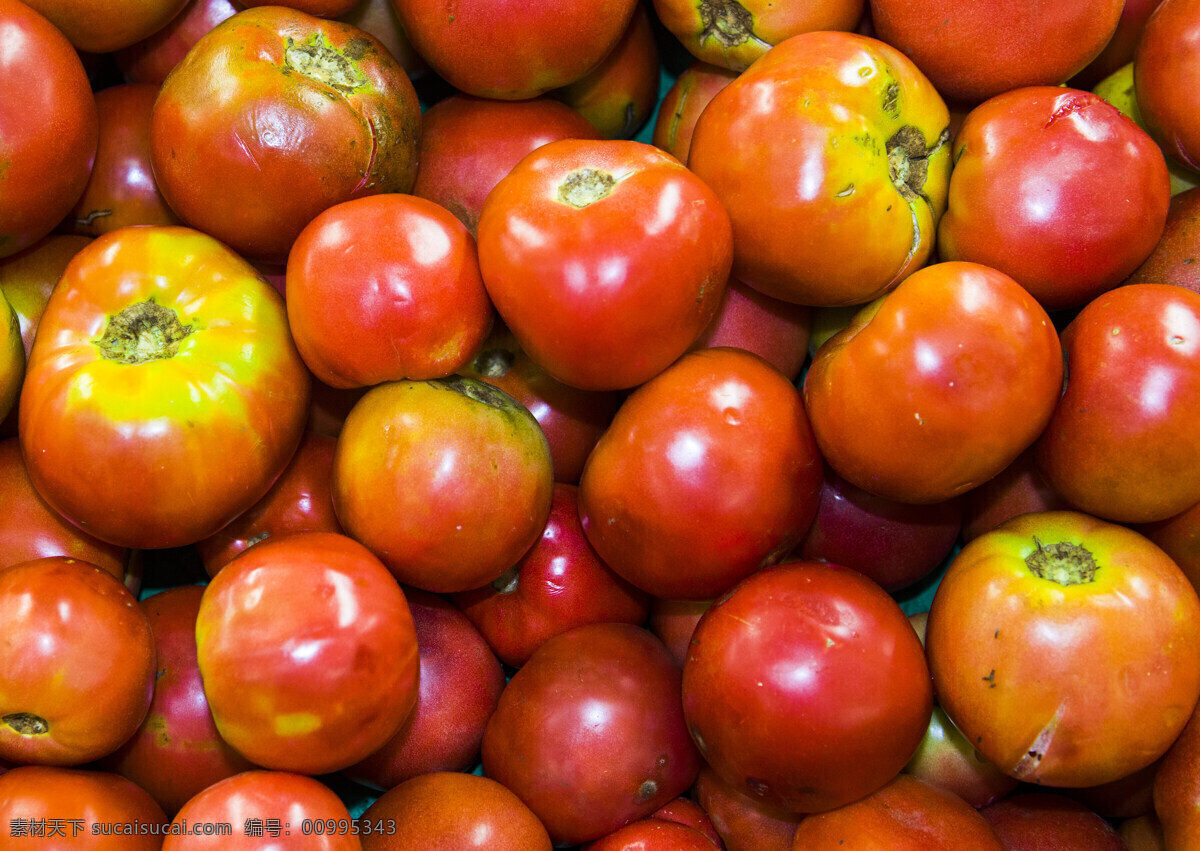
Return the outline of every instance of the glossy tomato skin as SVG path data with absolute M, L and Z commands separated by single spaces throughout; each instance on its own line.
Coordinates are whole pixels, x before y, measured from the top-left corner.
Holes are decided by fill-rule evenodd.
M 472 95 L 500 100 L 523 100 L 576 81 L 600 63 L 616 45 L 633 15 L 637 0 L 539 0 L 517 3 L 507 0 L 489 0 L 466 7 L 457 5 L 452 12 L 415 0 L 392 0 L 402 25 L 417 53 L 454 88 Z
M 488 586 L 454 595 L 454 604 L 475 624 L 503 663 L 520 668 L 544 641 L 575 626 L 599 622 L 620 622 L 642 625 L 649 611 L 649 595 L 629 584 L 606 566 L 589 544 L 579 520 L 576 486 L 555 484 L 549 517 L 539 540 L 521 558 L 516 565 Z
M 130 780 L 149 793 L 171 818 L 186 802 L 212 784 L 254 767 L 220 737 L 211 715 L 197 663 L 195 624 L 204 588 L 198 585 L 171 587 L 140 602 L 155 640 L 156 666 L 153 697 L 145 719 L 131 738 L 101 764 Z
M 718 311 L 709 325 L 693 344 L 693 348 L 735 347 L 744 349 L 760 356 L 795 383 L 808 356 L 812 312 L 810 308 L 772 298 L 731 277 Z
M 195 796 L 178 812 L 162 845 L 162 851 L 292 851 L 299 848 L 309 851 L 361 851 L 360 837 L 351 831 L 349 810 L 331 789 L 313 778 L 290 772 L 250 770 L 213 784 Z M 205 835 L 194 830 L 200 824 L 229 824 L 231 830 L 222 834 Z M 334 831 L 317 834 L 314 829 L 319 823 L 322 827 L 328 822 L 334 827 Z M 277 835 L 273 829 L 276 819 L 280 828 Z M 256 823 L 261 823 L 262 830 L 256 830 Z
M 57 26 L 77 49 L 91 53 L 108 53 L 131 45 L 152 34 L 165 25 L 182 10 L 188 0 L 105 0 L 101 2 L 89 2 L 85 0 L 29 0 L 28 5 L 42 13 Z
M 1082 69 L 1101 52 L 1114 33 L 1123 8 L 1123 0 L 1063 0 L 1048 6 L 1032 0 L 995 0 L 963 2 L 956 0 L 870 0 L 871 17 L 877 36 L 907 53 L 946 98 L 973 104 L 1011 89 L 1033 85 L 1058 85 Z
M 609 390 L 633 387 L 655 376 L 686 351 L 715 315 L 727 282 L 733 250 L 729 218 L 714 192 L 674 158 L 651 145 L 629 140 L 564 140 L 547 144 L 525 157 L 489 193 L 479 220 L 479 258 L 485 284 L 498 312 L 529 356 L 562 382 L 584 389 Z
M 154 33 L 135 43 L 114 53 L 115 62 L 129 83 L 144 83 L 160 86 L 174 67 L 200 38 L 217 25 L 241 10 L 230 0 L 190 0 L 175 18 Z
M 704 599 L 717 596 L 764 564 L 776 562 L 799 540 L 815 515 L 823 468 L 800 394 L 784 376 L 760 358 L 742 350 L 721 348 L 693 351 L 629 396 L 590 456 L 579 486 L 580 518 L 589 541 L 605 564 L 636 586 L 658 597 Z
M 745 794 L 772 807 L 798 812 L 818 812 L 842 806 L 882 787 L 905 766 L 924 734 L 932 708 L 932 687 L 921 643 L 898 605 L 875 583 L 853 570 L 817 562 L 791 561 L 757 571 L 712 605 L 697 625 L 683 670 L 683 702 L 688 728 L 709 765 L 726 781 Z
M 407 780 L 381 795 L 363 814 L 364 823 L 381 822 L 395 829 L 363 836 L 363 851 L 394 851 L 398 849 L 498 849 L 505 848 L 549 851 L 552 847 L 549 835 L 535 814 L 509 789 L 492 779 L 465 773 L 432 772 Z
M 779 299 L 807 305 L 861 304 L 887 291 L 929 259 L 939 218 L 944 210 L 951 165 L 947 108 L 933 87 L 902 53 L 877 40 L 845 32 L 810 32 L 788 38 L 714 96 L 695 125 L 687 165 L 713 188 L 731 216 L 735 240 L 734 275 L 749 285 Z
M 552 461 L 546 440 L 532 415 L 503 391 L 472 379 L 455 377 L 447 380 L 390 382 L 373 388 L 354 406 L 342 429 L 334 459 L 332 485 L 335 510 L 344 530 L 376 553 L 401 582 L 436 593 L 450 593 L 481 587 L 502 575 L 537 540 L 549 514 L 553 485 Z
M 961 732 L 957 729 L 941 707 L 935 704 L 926 734 L 903 772 L 932 785 L 950 792 L 976 808 L 984 807 L 1007 795 L 1017 787 L 1018 781 L 1001 771 L 981 757 Z
M 977 538 L 962 549 L 942 579 L 931 606 L 925 641 L 939 701 L 975 748 L 1002 771 L 1021 780 L 1063 787 L 1093 786 L 1116 780 L 1148 765 L 1163 754 L 1182 729 L 1200 694 L 1200 599 L 1179 568 L 1149 540 L 1126 528 L 1075 512 L 1048 512 L 1022 515 Z M 1054 566 L 1054 553 L 1076 562 L 1068 571 Z
M 1115 108 L 1093 93 L 1055 87 L 1034 87 L 1005 92 L 969 112 L 954 140 L 955 166 L 950 182 L 949 203 L 938 230 L 938 249 L 941 259 L 973 261 L 1003 271 L 1018 281 L 1049 310 L 1078 307 L 1122 282 L 1151 253 L 1163 232 L 1170 203 L 1170 180 L 1161 151 L 1149 136 Z
M 115 577 L 93 565 L 63 557 L 49 557 L 21 563 L 0 571 L 0 622 L 4 622 L 6 639 L 0 651 L 0 757 L 14 762 L 50 765 L 81 765 L 113 752 L 136 731 L 150 706 L 155 674 L 155 648 L 150 626 L 132 594 Z
M 717 846 L 701 832 L 687 825 L 653 818 L 648 818 L 632 822 L 613 832 L 584 846 L 585 851 L 641 851 L 648 848 L 660 848 L 672 851 L 713 851 Z
M 71 209 L 83 191 L 93 165 L 98 139 L 98 121 L 94 97 L 80 58 L 59 29 L 29 5 L 15 0 L 0 1 L 0 17 L 4 22 L 5 36 L 0 42 L 0 137 L 4 139 L 0 154 L 0 259 L 16 253 L 47 235 Z
M 899 502 L 936 503 L 964 493 L 995 476 L 1036 440 L 1050 418 L 1061 393 L 1063 364 L 1059 339 L 1049 316 L 1032 296 L 1007 275 L 976 263 L 939 263 L 916 272 L 890 294 L 857 313 L 852 323 L 819 348 L 805 379 L 804 395 L 821 455 L 840 476 L 864 490 Z
M 1193 425 L 1200 414 L 1200 294 L 1171 285 L 1141 284 L 1120 287 L 1090 302 L 1065 329 L 1062 341 L 1069 376 L 1064 394 L 1036 447 L 1036 463 L 1050 485 L 1077 509 L 1121 523 L 1143 523 L 1166 519 L 1200 502 L 1200 439 Z
M 706 106 L 716 94 L 738 76 L 738 72 L 697 60 L 680 73 L 659 104 L 652 135 L 652 143 L 671 154 L 686 164 L 696 122 Z
M 205 692 L 221 737 L 254 763 L 266 767 L 309 774 L 326 773 L 349 766 L 377 749 L 399 729 L 416 702 L 419 665 L 416 634 L 404 593 L 382 564 L 364 546 L 342 535 L 319 532 L 300 532 L 260 543 L 227 565 L 207 586 L 196 620 L 197 657 Z
M 21 766 L 0 774 L 0 839 L 12 847 L 45 848 L 85 848 L 89 851 L 158 851 L 162 843 L 162 833 L 167 817 L 151 796 L 131 781 L 109 772 L 41 766 Z M 39 821 L 46 824 L 45 838 L 34 838 L 29 825 Z M 116 833 L 128 826 L 130 834 Z M 27 825 L 22 836 L 21 824 Z
M 151 159 L 159 186 L 168 203 L 186 224 L 209 233 L 250 258 L 282 263 L 299 232 L 320 212 L 338 203 L 369 195 L 409 191 L 415 178 L 419 109 L 416 93 L 403 68 L 376 38 L 350 25 L 321 19 L 282 6 L 248 9 L 222 22 L 199 40 L 164 82 L 152 116 Z
M 137 227 L 118 230 L 99 238 L 73 258 L 42 316 L 22 395 L 19 425 L 22 448 L 31 481 L 51 506 L 95 536 L 121 546 L 144 548 L 183 546 L 212 534 L 260 499 L 287 464 L 299 442 L 307 412 L 311 379 L 290 338 L 283 301 L 250 265 L 208 235 L 180 227 Z
M 751 797 L 725 781 L 706 764 L 701 768 L 693 789 L 693 796 L 709 816 L 727 851 L 790 851 L 793 837 L 802 815 L 765 806 L 759 799 Z
M 321 213 L 301 231 L 288 257 L 286 286 L 289 323 L 299 351 L 316 378 L 333 387 L 371 386 L 387 381 L 446 377 L 466 365 L 485 340 L 495 316 L 480 274 L 475 241 L 466 228 L 446 208 L 412 195 L 384 194 L 340 203 Z
M 1195 246 L 1200 235 L 1200 189 L 1194 187 L 1172 196 L 1163 234 L 1148 257 L 1126 280 L 1126 284 L 1143 283 L 1172 284 L 1200 292 L 1200 271 L 1195 268 Z
M 1200 31 L 1200 4 L 1192 0 L 1164 0 L 1148 18 L 1134 56 L 1134 82 L 1139 110 L 1148 128 L 1168 153 L 1194 171 L 1200 166 L 1200 123 L 1197 119 L 1193 94 L 1200 77 L 1200 66 L 1194 48 L 1194 41 Z
M 542 820 L 555 843 L 571 845 L 593 840 L 654 811 L 686 790 L 694 780 L 701 761 L 685 729 L 679 694 L 679 673 L 662 643 L 644 629 L 626 624 L 594 624 L 576 628 L 546 641 L 508 683 L 485 732 L 482 755 L 483 772 L 513 790 Z

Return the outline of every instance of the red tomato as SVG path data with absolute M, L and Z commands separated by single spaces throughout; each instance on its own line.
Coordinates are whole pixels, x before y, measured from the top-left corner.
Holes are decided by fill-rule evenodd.
M 156 668 L 153 699 L 144 720 L 132 737 L 102 763 L 105 767 L 131 780 L 150 793 L 167 814 L 172 817 L 192 797 L 214 783 L 251 768 L 251 764 L 220 737 L 209 709 L 197 663 L 196 622 L 204 587 L 195 585 L 173 587 L 140 602 L 155 640 Z
M 654 147 L 635 141 L 564 140 L 547 144 L 525 157 L 488 195 L 479 220 L 479 261 L 486 287 L 501 317 L 530 357 L 562 382 L 591 391 L 630 388 L 655 376 L 685 352 L 716 314 L 729 273 L 733 245 L 728 217 L 713 191 L 671 156 Z
M 1050 487 L 1036 465 L 1034 447 L 1025 451 L 998 475 L 964 495 L 962 502 L 964 511 L 962 535 L 964 544 L 1017 515 L 1032 512 L 1070 509 L 1070 505 Z
M 575 81 L 597 66 L 614 48 L 632 17 L 637 0 L 534 0 L 514 4 L 511 0 L 490 0 L 448 9 L 415 0 L 392 0 L 404 30 L 418 54 L 443 78 L 455 88 L 472 95 L 502 100 L 524 100 Z
M 1160 149 L 1144 131 L 1096 94 L 1055 87 L 1031 87 L 1001 94 L 970 111 L 956 137 L 948 206 L 938 230 L 938 249 L 941 259 L 972 261 L 993 267 L 1013 277 L 1049 310 L 1076 307 L 1119 284 L 1146 259 L 1163 233 L 1171 197 L 1169 175 Z
M 520 668 L 542 642 L 577 625 L 604 622 L 624 622 L 641 626 L 649 610 L 649 596 L 619 577 L 598 557 L 587 540 L 579 520 L 577 489 L 572 485 L 555 484 L 549 518 L 539 540 L 521 558 L 516 565 L 489 585 L 453 596 L 454 603 L 473 622 L 504 664 Z
M 1163 846 L 1172 849 L 1195 848 L 1200 841 L 1200 715 L 1194 713 L 1164 757 L 1154 780 L 1153 789 L 1154 810 L 1161 822 L 1161 834 L 1171 844 Z
M 703 766 L 693 788 L 693 795 L 710 817 L 728 851 L 790 851 L 797 825 L 804 816 L 765 806 L 759 799 L 748 796 L 723 780 L 711 768 Z
M 377 39 L 350 25 L 318 18 L 279 6 L 245 10 L 215 27 L 194 45 L 163 85 L 153 111 L 150 155 L 161 192 L 181 219 L 254 259 L 282 262 L 300 231 L 320 212 L 338 203 L 369 195 L 409 191 L 415 178 L 419 109 L 416 93 L 404 70 Z
M 59 29 L 28 5 L 17 0 L 0 0 L 0 19 L 4 31 L 0 40 L 0 179 L 0 259 L 16 253 L 47 235 L 72 208 L 88 181 L 98 142 L 98 121 L 94 98 L 81 59 Z
M 85 849 L 89 851 L 159 851 L 167 818 L 163 811 L 145 791 L 125 778 L 107 772 L 36 766 L 22 766 L 0 774 L 0 838 L 8 847 L 52 851 L 63 849 Z M 34 824 L 45 825 L 41 837 L 34 836 Z
M 689 731 L 709 765 L 727 782 L 758 802 L 794 812 L 817 812 L 842 806 L 880 788 L 901 771 L 916 749 L 928 724 L 932 706 L 932 688 L 921 642 L 898 605 L 878 585 L 854 571 L 817 562 L 788 562 L 756 572 L 711 606 L 697 625 L 683 671 L 683 705 Z
M 177 814 L 162 845 L 162 851 L 335 851 L 360 851 L 361 843 L 351 824 L 350 813 L 336 794 L 318 780 L 289 772 L 251 770 L 217 782 L 192 798 Z M 380 823 L 378 828 L 387 831 L 391 825 Z
M 886 292 L 929 259 L 937 224 L 944 208 L 951 165 L 947 108 L 930 83 L 903 54 L 880 41 L 845 32 L 809 32 L 786 39 L 714 96 L 696 123 L 687 165 L 711 186 L 730 214 L 734 233 L 734 274 L 745 283 L 778 299 L 808 305 L 860 304 Z
M 182 546 L 209 536 L 260 499 L 288 463 L 300 439 L 308 407 L 310 377 L 290 338 L 283 301 L 250 265 L 209 236 L 183 227 L 121 228 L 98 239 L 74 256 L 42 316 L 22 395 L 19 426 L 22 449 L 31 480 L 50 506 L 97 537 L 121 546 L 144 548 Z
M 1017 787 L 1018 781 L 1001 771 L 984 759 L 949 718 L 940 706 L 935 705 L 926 733 L 904 772 L 932 785 L 952 793 L 976 809 L 986 806 L 1007 795 Z
M 1120 287 L 1089 303 L 1065 329 L 1061 343 L 1067 360 L 1068 383 L 1050 421 L 1036 446 L 1036 463 L 1052 488 L 1080 510 L 1118 522 L 1141 523 L 1166 519 L 1200 502 L 1200 434 L 1194 426 L 1200 416 L 1200 294 L 1171 285 L 1143 284 Z
M 1061 394 L 1063 365 L 1059 339 L 1049 316 L 1031 295 L 1005 274 L 975 263 L 940 263 L 913 274 L 892 293 L 860 311 L 851 323 L 817 351 L 804 383 L 805 398 L 822 456 L 841 477 L 867 491 L 898 502 L 939 502 L 973 489 L 1002 471 L 1041 434 Z
M 1070 78 L 1097 56 L 1113 36 L 1125 2 L 1121 0 L 1057 0 L 1049 4 L 1025 0 L 870 0 L 873 25 L 878 37 L 899 48 L 914 61 L 946 98 L 973 104 L 1014 88 L 1033 85 L 1056 85 Z
M 436 593 L 463 591 L 488 584 L 509 569 L 538 538 L 549 514 L 553 484 L 552 464 L 548 445 L 532 414 L 500 390 L 473 379 L 457 377 L 445 380 L 388 382 L 372 389 L 353 407 L 340 433 L 333 466 L 332 485 L 335 510 L 345 531 L 374 551 L 401 582 Z
M 4 624 L 5 639 L 0 645 L 0 757 L 14 762 L 50 765 L 80 765 L 111 753 L 132 736 L 144 718 L 151 701 L 155 676 L 155 648 L 150 626 L 132 594 L 110 574 L 93 565 L 63 557 L 47 557 L 0 569 L 0 623 Z
M 652 818 L 647 818 L 633 822 L 611 833 L 584 846 L 584 851 L 646 851 L 651 848 L 657 851 L 711 851 L 719 847 L 698 830 L 683 824 Z
M 149 36 L 164 26 L 182 10 L 188 0 L 24 0 L 28 5 L 43 14 L 60 29 L 77 49 L 96 54 L 108 53 L 131 45 Z
M 435 772 L 416 777 L 398 785 L 379 797 L 362 815 L 365 824 L 381 822 L 387 827 L 384 832 L 373 832 L 363 837 L 363 851 L 391 851 L 398 848 L 424 849 L 443 848 L 465 851 L 469 849 L 521 849 L 527 851 L 550 851 L 552 846 L 546 829 L 531 810 L 509 789 L 492 779 L 463 773 Z
M 114 53 L 115 62 L 130 83 L 145 83 L 161 86 L 168 74 L 198 40 L 217 25 L 241 10 L 230 0 L 190 0 L 170 22 L 147 37 Z
M 1194 45 L 1200 30 L 1200 3 L 1195 0 L 1164 0 L 1147 20 L 1134 56 L 1134 83 L 1138 108 L 1148 128 L 1168 153 L 1195 171 L 1200 169 L 1200 122 L 1197 115 L 1195 93 L 1200 77 L 1200 65 Z
M 680 73 L 659 104 L 652 136 L 653 144 L 672 154 L 682 162 L 687 163 L 695 124 L 703 110 L 715 95 L 737 76 L 737 72 L 696 60 Z
M 417 638 L 404 594 L 385 568 L 366 548 L 345 536 L 320 532 L 300 532 L 259 543 L 226 566 L 206 587 L 196 622 L 197 657 L 206 695 L 221 737 L 254 763 L 270 768 L 312 774 L 341 770 L 373 752 L 394 734 L 413 709 L 417 694 L 418 659 Z
M 662 644 L 646 630 L 626 624 L 595 624 L 578 627 L 548 640 L 510 680 L 485 731 L 482 754 L 483 772 L 513 790 L 543 822 L 555 843 L 571 845 L 596 839 L 633 820 L 646 816 L 685 791 L 695 779 L 700 760 L 685 728 L 680 699 L 680 675 Z
M 238 0 L 244 7 L 249 8 L 270 5 L 284 6 L 302 11 L 308 14 L 324 18 L 338 17 L 345 14 L 359 4 L 360 0 Z
M 580 518 L 589 540 L 603 561 L 632 584 L 658 597 L 701 599 L 717 596 L 763 565 L 777 562 L 800 539 L 816 512 L 823 468 L 800 395 L 786 377 L 758 357 L 738 349 L 704 349 L 690 353 L 629 396 L 590 456 L 579 487 Z
M 1085 848 L 1089 851 L 1127 851 L 1127 847 L 1111 825 L 1100 816 L 1083 805 L 1063 795 L 1044 792 L 1018 794 L 992 804 L 980 810 L 1005 848 L 1039 847 Z
M 938 700 L 975 749 L 1005 773 L 1024 781 L 1067 787 L 1093 786 L 1126 776 L 1160 758 L 1179 733 L 1200 696 L 1200 599 L 1178 567 L 1148 539 L 1126 528 L 1074 512 L 1024 514 L 973 540 L 961 550 L 940 582 L 929 613 L 926 642 Z
M 782 301 L 764 294 L 732 278 L 728 283 L 723 299 L 713 320 L 693 344 L 693 348 L 737 347 L 759 355 L 792 381 L 797 380 L 807 359 L 810 336 L 812 311 L 809 307 Z
M 301 231 L 288 257 L 286 286 L 288 319 L 297 347 L 316 378 L 333 387 L 369 386 L 392 380 L 442 378 L 464 367 L 482 344 L 492 326 L 494 313 L 479 271 L 475 241 L 464 225 L 440 205 L 411 195 L 385 194 L 340 203 L 321 213 Z

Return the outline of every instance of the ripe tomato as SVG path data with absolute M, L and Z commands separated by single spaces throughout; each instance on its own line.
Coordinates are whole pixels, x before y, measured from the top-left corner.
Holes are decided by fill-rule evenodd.
M 320 532 L 300 532 L 267 540 L 244 552 L 216 575 L 204 591 L 196 621 L 197 658 L 206 696 L 221 737 L 254 763 L 270 768 L 314 774 L 340 770 L 367 756 L 393 736 L 411 712 L 417 696 L 418 650 L 412 618 L 402 590 L 384 567 L 364 546 L 342 535 Z
M 155 675 L 155 646 L 149 623 L 130 592 L 117 579 L 97 566 L 63 557 L 46 557 L 0 570 L 0 623 L 4 624 L 4 641 L 0 643 L 0 757 L 14 762 L 53 765 L 80 765 L 109 754 L 133 735 L 145 716 L 151 701 Z
M 1200 75 L 1200 65 L 1194 45 L 1200 30 L 1200 3 L 1195 0 L 1164 0 L 1149 17 L 1139 40 L 1134 59 L 1134 82 L 1139 110 L 1148 128 L 1169 154 L 1195 171 L 1200 167 L 1200 125 L 1195 107 L 1194 90 Z
M 938 587 L 929 614 L 926 642 L 938 700 L 976 749 L 1001 770 L 1023 781 L 1066 787 L 1094 786 L 1124 777 L 1159 758 L 1179 734 L 1200 697 L 1200 599 L 1180 569 L 1158 547 L 1134 531 L 1075 512 L 1047 512 L 1022 515 L 973 540 L 958 553 Z
M 183 546 L 211 535 L 260 499 L 289 461 L 300 440 L 308 408 L 310 377 L 291 340 L 281 296 L 247 263 L 210 236 L 180 227 L 135 227 L 107 233 L 75 255 L 47 305 L 30 359 L 20 405 L 19 436 L 30 478 L 49 505 L 94 536 L 121 546 L 144 548 Z
M 1041 434 L 1058 401 L 1062 385 L 1062 355 L 1057 333 L 1046 311 L 1018 283 L 1002 273 L 976 263 L 940 263 L 915 272 L 893 292 L 858 312 L 852 323 L 819 348 L 804 382 L 805 399 L 822 456 L 841 477 L 866 491 L 900 502 L 939 502 L 970 490 L 1001 472 Z
M 0 291 L 0 422 L 8 416 L 18 398 L 25 375 L 26 355 L 21 333 L 21 328 L 18 316 L 4 294 Z
M 106 53 L 129 46 L 149 36 L 164 26 L 182 10 L 189 0 L 26 0 L 29 6 L 41 12 L 60 29 L 77 49 L 91 53 Z
M 818 562 L 788 562 L 761 570 L 741 582 L 705 613 L 695 631 L 683 671 L 683 705 L 688 728 L 706 761 L 725 781 L 758 802 L 793 812 L 817 812 L 841 807 L 878 789 L 898 774 L 915 751 L 927 727 L 932 707 L 932 687 L 921 642 L 897 603 L 875 583 L 855 571 Z
M 696 123 L 687 165 L 713 189 L 730 214 L 734 232 L 734 276 L 779 300 L 811 305 L 857 304 L 886 292 L 929 259 L 938 221 L 944 209 L 951 166 L 947 108 L 928 80 L 903 54 L 880 41 L 845 32 L 808 32 L 783 41 L 714 96 Z

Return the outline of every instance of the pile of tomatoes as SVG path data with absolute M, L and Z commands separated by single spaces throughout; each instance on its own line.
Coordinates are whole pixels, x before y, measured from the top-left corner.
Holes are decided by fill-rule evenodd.
M 574 0 L 432 4 L 411 0 L 0 0 L 0 834 L 4 847 L 641 849 L 1200 848 L 1200 329 L 1200 103 L 1200 0 L 970 1 Z

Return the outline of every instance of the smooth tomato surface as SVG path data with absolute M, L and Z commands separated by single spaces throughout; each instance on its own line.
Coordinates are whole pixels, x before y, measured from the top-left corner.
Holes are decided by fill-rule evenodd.
M 1159 5 L 1147 20 L 1134 56 L 1134 82 L 1139 110 L 1150 131 L 1169 154 L 1195 171 L 1200 163 L 1200 120 L 1194 107 L 1194 92 L 1200 79 L 1200 60 L 1195 49 L 1195 40 L 1200 34 L 1200 3 L 1195 0 L 1167 0 Z
M 1200 601 L 1184 574 L 1158 547 L 1134 531 L 1076 512 L 1047 512 L 1022 515 L 977 538 L 962 549 L 941 581 L 930 610 L 925 640 L 939 702 L 975 748 L 1001 770 L 1021 780 L 1065 787 L 1093 786 L 1116 780 L 1148 765 L 1163 754 L 1182 729 L 1200 696 Z
M 299 442 L 307 413 L 311 379 L 290 338 L 283 301 L 250 265 L 210 236 L 180 227 L 136 227 L 108 233 L 75 255 L 48 302 L 29 363 L 20 405 L 20 439 L 29 475 L 38 491 L 55 510 L 96 537 L 121 546 L 144 548 L 182 546 L 211 535 L 262 497 L 287 464 Z

